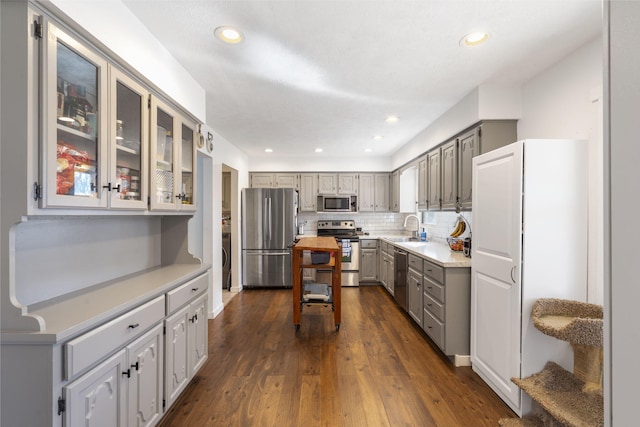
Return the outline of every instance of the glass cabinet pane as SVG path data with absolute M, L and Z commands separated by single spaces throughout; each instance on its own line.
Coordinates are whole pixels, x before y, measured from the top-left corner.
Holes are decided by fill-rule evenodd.
M 118 80 L 116 91 L 116 131 L 115 135 L 116 151 L 116 168 L 117 184 L 120 190 L 117 196 L 122 200 L 141 200 L 142 170 L 142 104 L 144 100 L 142 96 Z
M 173 128 L 174 118 L 160 108 L 157 108 L 156 158 L 155 177 L 156 183 L 156 194 L 154 195 L 157 203 L 174 203 L 173 197 L 175 178 L 173 172 L 173 140 L 174 130 Z
M 182 204 L 187 205 L 193 204 L 193 196 L 194 158 L 193 159 L 194 147 L 195 131 L 183 123 L 181 133 L 182 137 L 181 152 L 181 183 L 182 187 L 181 192 L 181 196 Z
M 98 179 L 99 155 L 97 134 L 100 124 L 98 80 L 99 76 L 98 67 L 62 42 L 57 40 L 57 111 L 56 180 L 56 194 L 90 198 L 97 198 L 99 185 Z

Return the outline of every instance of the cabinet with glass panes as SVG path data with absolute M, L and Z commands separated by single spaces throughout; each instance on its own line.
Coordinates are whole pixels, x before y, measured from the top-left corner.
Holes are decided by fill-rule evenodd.
M 168 104 L 154 96 L 140 83 L 109 63 L 101 56 L 53 25 L 49 23 L 46 50 L 46 87 L 48 103 L 43 115 L 46 125 L 46 137 L 43 145 L 42 168 L 45 189 L 41 203 L 41 207 L 94 208 L 146 210 L 148 205 L 153 211 L 195 211 L 195 145 L 197 125 Z

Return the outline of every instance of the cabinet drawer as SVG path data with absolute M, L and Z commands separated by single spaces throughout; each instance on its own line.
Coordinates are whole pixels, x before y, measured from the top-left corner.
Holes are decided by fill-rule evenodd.
M 111 352 L 121 347 L 130 340 L 135 338 L 156 323 L 160 322 L 164 317 L 165 309 L 164 294 L 151 301 L 98 327 L 87 333 L 65 344 L 66 373 L 66 379 L 71 378 L 80 372 L 89 367 Z
M 203 275 L 199 276 L 180 286 L 168 292 L 166 301 L 167 309 L 167 314 L 170 314 L 174 311 L 187 303 L 196 296 L 206 291 L 208 286 L 208 273 L 204 273 Z
M 444 349 L 444 328 L 444 324 L 437 320 L 428 310 L 424 309 L 423 324 L 423 329 L 436 344 L 442 349 Z
M 423 279 L 424 277 L 424 292 L 430 295 L 440 302 L 445 303 L 445 290 L 443 286 L 436 282 L 425 274 L 424 273 Z
M 360 241 L 360 245 L 361 249 L 368 248 L 372 249 L 376 249 L 378 241 L 375 239 L 361 239 Z
M 427 260 L 424 260 L 424 267 L 423 273 L 428 276 L 432 278 L 436 281 L 440 283 L 444 283 L 444 268 L 433 263 Z
M 444 312 L 445 308 L 443 304 L 440 303 L 430 295 L 426 291 L 423 296 L 424 309 L 429 312 L 439 320 L 443 322 L 445 321 Z
M 424 272 L 423 271 L 423 259 L 415 255 L 409 253 L 408 257 L 408 261 L 409 267 L 420 273 Z

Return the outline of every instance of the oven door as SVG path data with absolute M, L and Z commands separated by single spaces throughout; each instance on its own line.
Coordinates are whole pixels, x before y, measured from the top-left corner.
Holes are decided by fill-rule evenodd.
M 347 251 L 343 243 L 343 249 L 341 269 L 341 284 L 343 287 L 352 286 L 359 286 L 360 245 L 359 239 L 352 240 L 346 239 L 344 240 L 349 241 L 350 249 Z M 316 281 L 319 283 L 331 283 L 331 270 L 318 270 L 316 276 Z M 343 239 L 337 238 L 340 242 Z

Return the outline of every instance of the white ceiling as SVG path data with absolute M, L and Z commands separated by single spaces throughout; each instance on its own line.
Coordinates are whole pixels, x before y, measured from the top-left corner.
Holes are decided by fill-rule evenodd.
M 226 139 L 251 156 L 265 156 L 264 148 L 272 148 L 276 156 L 319 156 L 312 150 L 318 146 L 325 150 L 320 156 L 389 156 L 476 87 L 487 83 L 523 83 L 601 33 L 602 0 L 287 0 L 271 1 L 123 0 L 132 11 L 184 66 L 207 92 L 207 123 Z M 237 27 L 247 38 L 241 44 L 227 45 L 214 38 L 214 28 L 227 25 Z M 458 42 L 466 34 L 480 30 L 490 33 L 489 42 L 474 48 L 462 48 Z M 396 115 L 401 120 L 393 126 L 384 122 L 387 115 Z M 383 135 L 382 141 L 373 141 L 373 135 Z

